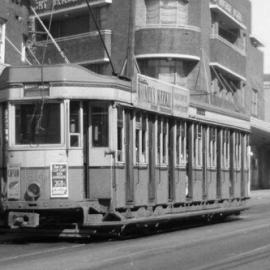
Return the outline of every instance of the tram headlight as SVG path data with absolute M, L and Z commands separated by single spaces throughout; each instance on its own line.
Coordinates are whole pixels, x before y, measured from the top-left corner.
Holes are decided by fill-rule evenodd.
M 28 185 L 27 190 L 26 192 L 29 198 L 33 199 L 37 199 L 40 195 L 40 186 L 36 183 L 32 183 Z

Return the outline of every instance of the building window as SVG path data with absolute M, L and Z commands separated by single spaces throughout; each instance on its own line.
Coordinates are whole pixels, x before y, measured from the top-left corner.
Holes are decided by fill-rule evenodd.
M 70 146 L 73 147 L 78 147 L 80 146 L 80 142 L 81 124 L 81 102 L 77 101 L 71 101 L 70 104 L 70 120 L 69 118 L 70 123 L 69 127 L 70 137 Z
M 135 155 L 136 155 L 135 159 L 137 164 L 140 163 L 146 163 L 147 161 L 147 118 L 145 114 L 140 113 L 136 113 L 135 118 Z
M 186 123 L 184 122 L 178 122 L 176 126 L 176 165 L 181 166 L 185 166 L 187 161 L 186 148 Z
M 182 86 L 187 88 L 188 77 L 196 65 L 196 61 L 189 61 L 170 59 L 144 59 L 138 61 L 142 74 L 174 84 Z
M 30 144 L 57 144 L 61 143 L 61 132 L 60 109 L 60 103 L 41 103 L 29 104 L 17 104 L 15 107 L 15 111 L 16 119 L 15 123 L 16 135 L 15 141 L 17 145 Z
M 95 147 L 107 147 L 108 145 L 109 128 L 108 119 L 108 106 L 104 105 L 93 105 L 91 109 L 91 113 L 92 133 L 92 145 Z
M 193 126 L 193 158 L 194 166 L 197 167 L 201 167 L 202 165 L 202 130 L 202 125 L 198 124 L 197 124 Z
M 217 153 L 217 132 L 216 128 L 210 127 L 207 130 L 207 142 L 208 140 L 207 149 L 207 164 L 209 168 L 214 168 L 216 167 Z
M 124 160 L 124 112 L 123 108 L 119 107 L 117 109 L 117 161 L 119 162 L 123 162 Z
M 174 25 L 186 25 L 188 22 L 188 1 L 186 0 L 146 0 L 146 23 L 149 24 L 153 24 Z
M 2 65 L 5 61 L 5 37 L 6 25 L 0 23 L 0 63 L 2 63 Z
M 257 116 L 258 114 L 258 91 L 256 89 L 252 89 L 252 93 L 251 106 L 251 113 L 253 116 Z
M 158 118 L 157 123 L 157 152 L 157 164 L 160 165 L 167 165 L 168 161 L 168 123 L 166 119 L 162 118 Z

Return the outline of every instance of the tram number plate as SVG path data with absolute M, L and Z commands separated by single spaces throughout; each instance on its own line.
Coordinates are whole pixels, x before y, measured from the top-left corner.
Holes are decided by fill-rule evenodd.
M 9 212 L 8 221 L 8 223 L 9 227 L 14 228 L 24 228 L 22 227 L 34 228 L 38 226 L 39 224 L 39 214 L 37 213 L 18 212 L 17 212 Z

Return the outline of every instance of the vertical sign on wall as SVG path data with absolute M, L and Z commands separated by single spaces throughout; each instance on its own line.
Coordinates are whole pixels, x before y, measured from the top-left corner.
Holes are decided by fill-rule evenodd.
M 7 195 L 9 199 L 16 199 L 16 200 L 20 199 L 20 166 L 18 165 L 13 165 L 9 164 L 7 168 Z
M 50 166 L 51 186 L 51 197 L 57 197 L 59 198 L 68 197 L 68 175 L 67 164 L 65 163 L 54 163 Z

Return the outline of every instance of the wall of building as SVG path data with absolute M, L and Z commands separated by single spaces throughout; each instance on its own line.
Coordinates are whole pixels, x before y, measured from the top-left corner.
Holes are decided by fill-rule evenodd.
M 0 3 L 0 19 L 4 20 L 6 24 L 6 32 L 5 55 L 5 64 L 14 65 L 22 65 L 27 63 L 22 62 L 21 55 L 17 50 L 22 51 L 22 45 L 25 41 L 25 36 L 26 38 L 27 34 L 28 13 L 29 15 L 28 8 L 25 6 L 23 1 L 3 0 Z
M 264 77 L 264 100 L 265 104 L 264 117 L 265 121 L 270 122 L 270 74 L 265 74 Z

